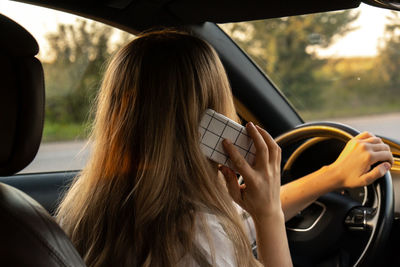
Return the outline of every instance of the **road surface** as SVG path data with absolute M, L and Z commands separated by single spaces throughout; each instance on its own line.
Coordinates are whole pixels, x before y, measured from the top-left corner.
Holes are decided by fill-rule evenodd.
M 68 142 L 42 143 L 36 156 L 29 166 L 28 166 L 23 170 L 19 173 L 48 172 L 58 171 L 73 170 L 81 170 L 87 161 L 89 154 L 90 146 L 88 146 L 86 141 L 70 141 Z
M 86 146 L 86 141 L 75 141 L 71 142 L 45 143 L 42 144 L 36 157 L 32 163 L 20 173 L 45 172 L 72 170 L 79 170 L 83 168 L 89 156 L 90 146 Z M 364 117 L 350 118 L 344 118 L 332 120 L 333 121 L 344 123 L 349 125 L 361 131 L 367 131 L 384 136 L 400 140 L 400 113 L 392 113 L 394 114 L 377 115 Z
M 391 113 L 393 114 L 375 115 L 362 117 L 352 118 L 344 118 L 332 120 L 333 121 L 340 122 L 351 126 L 361 131 L 369 131 L 375 134 L 395 139 L 400 140 L 400 113 Z

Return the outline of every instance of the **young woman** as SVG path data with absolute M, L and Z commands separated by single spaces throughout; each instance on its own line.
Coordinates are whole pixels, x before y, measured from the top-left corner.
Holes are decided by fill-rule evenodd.
M 203 155 L 199 145 L 199 126 L 202 115 L 209 108 L 238 121 L 227 76 L 215 51 L 204 41 L 184 33 L 168 30 L 164 30 L 141 35 L 118 52 L 109 64 L 99 93 L 96 116 L 92 135 L 93 149 L 89 162 L 66 195 L 59 208 L 57 218 L 83 257 L 88 266 L 261 266 L 291 266 L 291 261 L 285 232 L 284 219 L 290 217 L 322 194 L 343 186 L 353 187 L 370 183 L 388 170 L 392 161 L 388 147 L 379 139 L 367 133 L 362 134 L 350 141 L 336 162 L 310 175 L 283 187 L 280 193 L 280 149 L 268 133 L 259 127 L 249 123 L 247 129 L 256 146 L 256 160 L 251 167 L 228 141 L 224 141 L 224 146 L 238 172 L 243 176 L 245 184 L 239 186 L 234 172 L 226 167 L 218 166 Z M 252 234 L 255 229 L 259 262 L 254 257 L 250 248 Z M 370 170 L 370 166 L 377 161 L 385 162 Z M 247 214 L 251 215 L 246 222 L 245 228 L 242 220 Z

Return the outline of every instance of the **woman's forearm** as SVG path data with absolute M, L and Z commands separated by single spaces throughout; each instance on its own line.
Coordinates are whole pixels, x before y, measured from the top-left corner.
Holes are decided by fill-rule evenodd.
M 334 171 L 329 166 L 325 166 L 315 172 L 289 183 L 281 186 L 281 191 L 280 195 L 281 199 L 283 214 L 284 212 L 285 221 L 287 221 L 296 215 L 297 213 L 305 208 L 319 197 L 338 188 L 338 180 Z
M 315 172 L 304 177 L 282 186 L 280 194 L 282 206 L 286 221 L 294 216 L 308 205 L 324 194 L 340 188 L 353 188 L 368 185 L 386 173 L 390 168 L 393 163 L 393 158 L 389 146 L 383 143 L 381 139 L 374 136 L 367 132 L 364 132 L 351 139 L 347 144 L 335 162 Z
M 289 249 L 287 240 L 283 214 L 282 211 L 279 215 L 275 216 L 271 216 L 267 218 L 261 219 L 254 219 L 254 222 L 257 235 L 257 248 L 259 259 L 263 264 L 265 266 L 277 266 L 281 267 L 292 266 L 292 262 Z

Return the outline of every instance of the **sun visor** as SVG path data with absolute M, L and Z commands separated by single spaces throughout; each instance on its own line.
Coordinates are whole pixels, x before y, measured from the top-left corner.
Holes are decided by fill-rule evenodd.
M 338 1 L 305 0 L 299 1 L 300 0 L 260 1 L 232 1 L 226 0 L 220 1 L 208 0 L 196 1 L 179 0 L 169 3 L 169 11 L 186 23 L 197 23 L 207 21 L 218 23 L 223 23 L 245 21 L 256 20 L 305 14 L 323 12 L 346 9 L 355 8 L 360 5 L 360 1 L 351 0 L 347 1 L 342 0 Z

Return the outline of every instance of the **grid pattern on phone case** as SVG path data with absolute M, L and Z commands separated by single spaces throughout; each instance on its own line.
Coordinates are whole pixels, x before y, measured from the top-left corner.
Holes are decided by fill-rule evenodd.
M 230 120 L 224 116 L 212 110 L 207 110 L 201 121 L 199 130 L 200 130 L 201 139 L 200 146 L 206 156 L 215 161 L 221 164 L 226 165 L 232 168 L 233 167 L 228 156 L 223 149 L 222 142 L 225 139 L 229 139 L 236 147 L 241 155 L 251 164 L 253 163 L 255 155 L 255 148 L 252 140 L 248 135 L 245 127 L 237 123 Z

